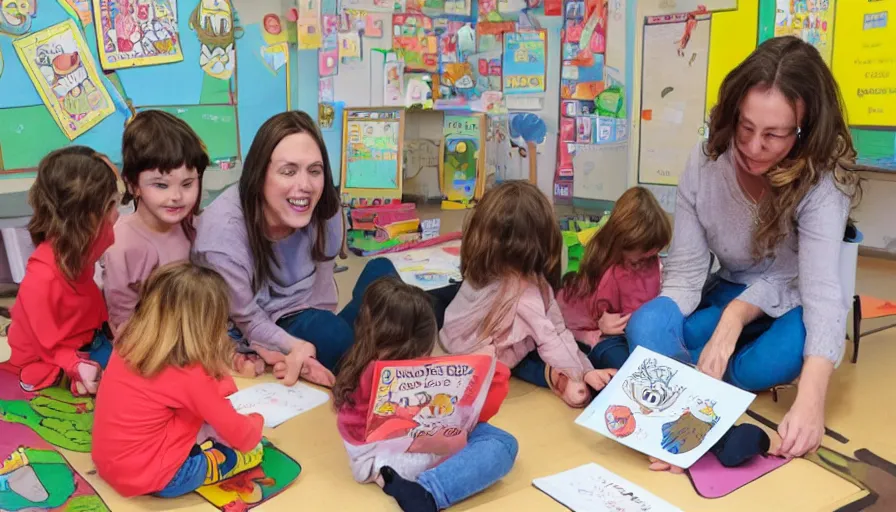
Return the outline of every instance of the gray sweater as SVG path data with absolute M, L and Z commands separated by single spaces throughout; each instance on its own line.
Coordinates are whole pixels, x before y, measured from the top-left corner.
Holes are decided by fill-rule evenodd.
M 802 199 L 795 212 L 797 227 L 779 243 L 774 257 L 755 262 L 751 255 L 754 205 L 745 197 L 736 180 L 734 163 L 730 151 L 713 161 L 704 155 L 702 143 L 694 147 L 678 186 L 673 237 L 668 257 L 665 263 L 662 295 L 673 298 L 685 316 L 692 313 L 700 302 L 710 263 L 710 252 L 717 257 L 721 268 L 717 275 L 723 279 L 748 286 L 738 299 L 758 307 L 769 316 L 776 318 L 802 304 L 806 335 L 804 356 L 819 356 L 836 363 L 842 354 L 848 308 L 842 298 L 839 270 L 839 254 L 850 206 L 850 198 L 837 188 L 830 172 Z

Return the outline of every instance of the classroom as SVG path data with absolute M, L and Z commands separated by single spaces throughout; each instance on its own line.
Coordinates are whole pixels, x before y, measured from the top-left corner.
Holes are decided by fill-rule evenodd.
M 0 511 L 291 510 L 708 510 L 882 511 L 896 508 L 896 448 L 887 418 L 896 344 L 896 233 L 891 212 L 896 182 L 896 0 L 0 0 L 0 461 Z

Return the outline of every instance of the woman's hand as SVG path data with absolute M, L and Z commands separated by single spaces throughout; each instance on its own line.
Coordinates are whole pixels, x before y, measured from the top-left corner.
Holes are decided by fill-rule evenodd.
M 603 335 L 619 335 L 623 334 L 626 326 L 631 314 L 624 315 L 606 312 L 601 315 L 598 321 L 598 327 Z
M 758 318 L 762 313 L 761 309 L 756 306 L 734 298 L 725 309 L 709 341 L 703 349 L 698 360 L 697 369 L 705 374 L 715 378 L 721 380 L 725 372 L 743 329 L 746 325 Z
M 316 359 L 316 349 L 313 344 L 294 337 L 291 351 L 284 355 L 280 353 L 256 347 L 256 350 L 266 363 L 273 366 L 273 375 L 289 387 L 296 383 L 300 377 L 310 382 L 327 387 L 332 387 L 335 381 L 334 375 Z
M 775 451 L 776 455 L 788 457 L 800 457 L 809 452 L 815 451 L 820 445 L 825 432 L 824 419 L 826 394 L 831 375 L 833 371 L 833 363 L 821 357 L 815 356 L 810 356 L 805 359 L 799 382 L 797 396 L 792 406 L 778 427 L 778 432 L 782 439 L 780 446 Z

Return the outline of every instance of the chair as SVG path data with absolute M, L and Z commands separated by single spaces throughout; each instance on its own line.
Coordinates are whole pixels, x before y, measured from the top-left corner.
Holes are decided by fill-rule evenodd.
M 866 319 L 883 318 L 892 316 L 896 316 L 896 302 L 885 300 L 870 296 L 862 295 L 855 295 L 853 303 L 853 334 L 852 339 L 854 346 L 854 350 L 852 358 L 852 363 L 856 363 L 858 357 L 859 345 L 861 337 L 873 334 L 896 327 L 896 323 L 885 325 L 863 332 L 861 330 L 861 320 Z

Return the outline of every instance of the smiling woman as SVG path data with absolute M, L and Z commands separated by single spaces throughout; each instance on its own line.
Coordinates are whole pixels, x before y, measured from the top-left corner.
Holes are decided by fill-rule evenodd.
M 630 347 L 642 346 L 692 364 L 705 373 L 754 392 L 800 378 L 798 396 L 779 428 L 782 455 L 799 456 L 818 447 L 823 433 L 825 396 L 830 376 L 843 351 L 848 307 L 842 299 L 838 259 L 849 213 L 861 195 L 850 133 L 844 118 L 838 86 L 816 49 L 794 37 L 780 37 L 765 42 L 723 80 L 718 105 L 711 111 L 709 140 L 694 149 L 679 183 L 673 237 L 660 296 L 633 313 L 626 330 Z M 721 269 L 707 280 L 712 254 L 718 258 Z
M 314 122 L 305 112 L 280 113 L 266 121 L 259 130 L 247 154 L 239 184 L 223 192 L 200 216 L 193 251 L 194 260 L 215 269 L 223 275 L 231 290 L 231 334 L 243 355 L 235 359 L 237 369 L 245 373 L 261 373 L 265 362 L 274 366 L 274 375 L 291 385 L 300 377 L 319 384 L 331 385 L 340 359 L 354 341 L 354 322 L 360 299 L 367 286 L 378 277 L 397 274 L 392 264 L 383 258 L 370 261 L 361 274 L 355 288 L 352 301 L 337 315 L 338 295 L 334 278 L 334 259 L 342 247 L 344 228 L 338 193 L 334 185 L 326 147 Z

